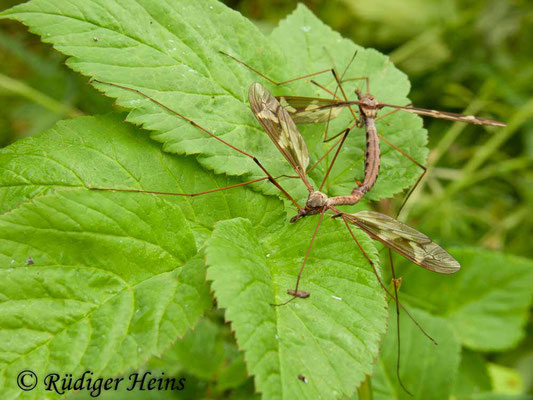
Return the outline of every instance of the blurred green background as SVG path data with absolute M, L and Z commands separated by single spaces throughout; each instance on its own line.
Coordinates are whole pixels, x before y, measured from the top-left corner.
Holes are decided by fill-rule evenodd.
M 390 56 L 392 61 L 409 76 L 412 84 L 411 99 L 416 106 L 456 112 L 477 114 L 507 122 L 508 128 L 498 129 L 460 124 L 426 118 L 425 124 L 429 132 L 431 154 L 428 161 L 430 170 L 422 185 L 409 202 L 403 217 L 444 245 L 474 245 L 528 257 L 533 257 L 531 207 L 533 195 L 533 177 L 531 169 L 533 150 L 533 3 L 525 0 L 312 0 L 303 2 L 325 23 L 360 45 L 374 48 Z M 87 85 L 87 81 L 64 66 L 64 57 L 40 42 L 38 37 L 27 33 L 26 28 L 16 22 L 0 21 L 0 147 L 45 130 L 59 120 L 82 114 L 108 113 L 112 101 L 100 95 Z M 226 4 L 253 20 L 266 33 L 270 32 L 282 18 L 294 9 L 298 2 L 290 0 L 224 0 Z M 533 340 L 531 334 L 517 349 L 504 353 L 485 355 L 488 360 L 520 370 L 523 378 L 522 389 L 533 392 Z M 378 207 L 392 214 L 399 201 L 384 201 Z M 0 0 L 0 10 L 21 2 L 12 0 Z M 528 331 L 533 333 L 533 325 L 530 321 Z

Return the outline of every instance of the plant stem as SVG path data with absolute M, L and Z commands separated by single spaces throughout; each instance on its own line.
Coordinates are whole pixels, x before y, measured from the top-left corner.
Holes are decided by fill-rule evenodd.
M 82 115 L 84 114 L 76 108 L 63 104 L 41 92 L 27 85 L 23 82 L 14 79 L 0 73 L 0 87 L 29 100 L 57 114 L 71 118 Z

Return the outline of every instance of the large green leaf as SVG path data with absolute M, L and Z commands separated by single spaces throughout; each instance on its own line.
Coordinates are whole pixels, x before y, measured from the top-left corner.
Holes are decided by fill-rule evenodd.
M 0 216 L 0 295 L 2 299 L 0 316 L 2 380 L 0 386 L 5 399 L 21 395 L 15 381 L 18 372 L 29 368 L 40 377 L 51 372 L 80 374 L 86 370 L 105 375 L 116 374 L 139 365 L 149 356 L 161 353 L 176 337 L 185 333 L 209 305 L 210 296 L 201 272 L 202 263 L 193 260 L 196 250 L 192 233 L 179 207 L 155 197 L 134 197 L 119 193 L 89 193 L 84 189 L 43 196 Z M 32 395 L 36 398 L 44 396 L 41 385 Z
M 0 151 L 0 210 L 5 212 L 37 196 L 61 189 L 93 187 L 123 189 L 152 190 L 176 193 L 196 193 L 223 187 L 238 183 L 235 179 L 216 177 L 202 169 L 195 161 L 189 158 L 182 158 L 161 152 L 160 145 L 150 140 L 144 132 L 122 122 L 121 115 L 111 115 L 94 119 L 89 117 L 61 123 L 38 137 L 20 141 Z M 228 191 L 223 191 L 193 198 L 173 196 L 164 196 L 165 201 L 175 204 L 183 210 L 195 233 L 197 240 L 201 240 L 209 234 L 214 222 L 221 219 L 243 216 L 262 226 L 269 227 L 283 224 L 283 212 L 276 201 L 243 188 L 235 188 Z M 139 197 L 152 195 L 134 194 Z
M 409 85 L 404 74 L 395 69 L 386 57 L 373 50 L 365 50 L 342 38 L 321 22 L 302 5 L 269 37 L 265 37 L 246 19 L 214 0 L 161 2 L 154 0 L 129 1 L 61 0 L 55 1 L 35 0 L 4 12 L 2 16 L 19 20 L 62 53 L 70 56 L 66 64 L 85 75 L 139 89 L 193 120 L 234 145 L 258 157 L 274 175 L 290 172 L 288 167 L 253 117 L 247 101 L 247 91 L 251 83 L 263 79 L 221 54 L 219 49 L 232 54 L 277 80 L 281 80 L 331 67 L 333 63 L 326 54 L 331 53 L 338 67 L 344 69 L 356 48 L 359 53 L 346 76 L 370 76 L 371 90 L 383 101 L 405 105 Z M 98 85 L 107 95 L 118 98 L 117 103 L 132 111 L 127 119 L 153 131 L 152 137 L 163 143 L 165 151 L 198 155 L 201 163 L 217 172 L 254 177 L 263 176 L 257 166 L 250 160 L 137 94 L 107 85 Z M 362 179 L 364 146 L 364 134 L 358 130 L 351 134 L 344 152 L 332 174 L 327 187 L 335 194 L 343 193 L 354 185 L 354 179 Z M 385 146 L 380 182 L 369 196 L 376 199 L 391 195 L 408 186 L 420 172 L 409 160 Z M 390 140 L 421 161 L 425 158 L 425 135 L 419 117 L 398 113 L 389 118 L 390 126 L 381 123 L 377 126 Z M 266 85 L 278 94 L 330 96 L 306 81 L 301 81 L 282 88 Z M 303 128 L 304 136 L 310 146 L 313 160 L 317 160 L 327 147 L 320 143 L 324 126 Z M 289 189 L 300 188 L 295 197 L 301 197 L 303 188 L 296 180 L 285 182 Z M 333 89 L 331 73 L 316 78 Z M 348 121 L 345 117 L 333 126 L 332 131 L 345 127 Z M 265 183 L 263 189 L 272 192 L 273 188 Z M 347 86 L 347 91 L 352 94 L 353 84 Z
M 463 348 L 461 356 L 461 362 L 456 384 L 454 390 L 454 396 L 461 399 L 468 398 L 474 395 L 485 392 L 490 392 L 491 388 L 491 381 L 488 373 L 487 364 L 481 355 Z
M 460 272 L 447 276 L 436 276 L 414 268 L 409 271 L 402 286 L 402 291 L 408 295 L 408 301 L 430 310 L 433 313 L 445 317 L 454 327 L 456 333 L 464 345 L 472 349 L 488 351 L 503 350 L 516 345 L 524 336 L 524 328 L 533 296 L 533 265 L 531 260 L 478 248 L 455 248 L 450 251 L 463 266 Z
M 20 392 L 16 387 L 16 373 L 29 366 L 40 376 L 52 370 L 74 373 L 88 369 L 96 373 L 117 374 L 141 366 L 150 355 L 162 353 L 177 337 L 185 333 L 211 303 L 202 254 L 196 255 L 195 237 L 200 244 L 210 232 L 214 221 L 241 215 L 251 219 L 258 226 L 273 229 L 283 223 L 285 215 L 279 201 L 240 187 L 191 199 L 146 194 L 90 191 L 86 187 L 113 187 L 178 191 L 185 187 L 197 192 L 236 183 L 228 178 L 215 177 L 201 168 L 195 161 L 161 153 L 159 145 L 117 116 L 79 118 L 65 122 L 37 137 L 22 140 L 0 151 L 0 203 L 3 214 L 0 218 L 0 296 L 3 300 L 0 323 L 2 330 L 1 368 L 4 377 L 0 384 L 2 393 L 8 398 Z M 34 263 L 26 265 L 30 256 Z
M 105 187 L 198 192 L 234 184 L 234 179 L 214 176 L 201 168 L 194 160 L 162 153 L 158 145 L 133 126 L 122 123 L 120 117 L 112 116 L 86 117 L 60 123 L 53 129 L 37 137 L 19 141 L 0 152 L 0 178 L 2 215 L 0 223 L 6 224 L 3 266 L 5 274 L 17 274 L 21 283 L 35 280 L 32 274 L 52 280 L 57 273 L 49 264 L 77 266 L 72 278 L 50 285 L 44 293 L 39 292 L 35 303 L 45 308 L 55 285 L 68 294 L 96 290 L 109 291 L 86 278 L 85 274 L 99 272 L 127 282 L 154 282 L 155 286 L 136 296 L 156 309 L 142 314 L 157 319 L 159 307 L 173 309 L 160 318 L 160 325 L 141 320 L 138 327 L 148 337 L 134 337 L 141 351 L 137 357 L 127 357 L 120 346 L 102 339 L 100 345 L 106 348 L 107 364 L 101 367 L 68 359 L 61 355 L 59 346 L 49 350 L 59 369 L 91 368 L 95 372 L 117 374 L 140 366 L 146 357 L 162 352 L 177 337 L 183 335 L 211 301 L 206 287 L 201 253 L 195 256 L 195 242 L 202 243 L 211 230 L 214 222 L 240 216 L 251 222 L 264 250 L 262 256 L 275 271 L 277 299 L 265 297 L 255 298 L 257 309 L 275 311 L 268 303 L 286 298 L 286 289 L 291 287 L 316 223 L 316 217 L 288 225 L 282 202 L 242 187 L 191 198 L 135 193 L 89 191 L 87 187 Z M 317 363 L 317 369 L 304 372 L 311 382 L 317 382 L 319 391 L 325 390 L 323 376 L 332 376 L 348 365 L 348 370 L 327 384 L 331 393 L 350 393 L 370 369 L 377 354 L 379 337 L 386 327 L 383 294 L 365 260 L 339 221 L 325 218 L 304 275 L 303 288 L 313 292 L 312 298 L 277 309 L 283 328 L 278 334 L 280 343 L 287 344 L 298 354 L 303 352 L 311 360 L 325 358 L 324 352 L 316 343 L 310 348 L 304 343 L 292 344 L 295 332 L 290 329 L 290 310 L 301 306 L 304 313 L 309 308 L 312 323 L 313 340 L 319 340 L 331 348 L 329 368 Z M 234 284 L 247 278 L 246 271 L 251 265 L 222 248 L 216 257 L 217 246 L 210 246 L 209 259 L 228 268 L 228 275 L 219 276 L 212 271 L 215 290 L 221 305 L 225 306 L 228 295 L 218 289 L 220 284 L 236 290 L 230 296 L 247 296 L 247 289 L 241 295 Z M 131 303 L 105 303 L 107 313 L 126 315 L 129 306 L 137 306 L 140 300 L 127 289 Z M 248 314 L 228 307 L 227 318 L 233 322 L 239 338 L 241 332 L 240 323 Z M 230 247 L 248 245 L 236 232 L 226 232 L 224 245 Z M 280 393 L 293 393 L 294 384 L 304 383 L 293 376 L 283 374 L 288 386 L 273 388 Z M 263 371 L 256 368 L 253 357 L 247 363 L 263 391 Z M 51 307 L 50 311 L 70 329 L 70 315 L 64 317 L 62 308 Z M 95 345 L 80 353 L 79 358 L 92 359 L 100 348 Z M 376 258 L 375 250 L 364 235 L 358 234 L 368 253 Z M 12 284 L 8 284 L 2 293 L 5 298 L 13 300 Z M 269 343 L 258 343 L 255 352 L 269 352 Z M 13 381 L 11 376 L 20 365 L 16 363 L 9 364 L 9 386 Z M 11 333 L 5 333 L 10 351 L 14 350 Z M 5 310 L 5 318 L 13 318 L 14 311 Z M 173 248 L 188 248 L 183 256 Z M 29 256 L 36 264 L 23 266 Z M 35 338 L 27 337 L 27 343 L 41 343 Z M 108 320 L 101 316 L 103 326 L 111 326 Z M 128 325 L 124 322 L 125 336 L 129 339 Z M 25 359 L 26 365 L 33 365 L 33 359 Z M 282 363 L 293 363 L 290 357 Z M 40 316 L 31 314 L 37 322 Z
M 296 300 L 283 306 L 274 307 L 268 303 L 280 303 L 289 299 L 286 289 L 292 289 L 316 222 L 312 219 L 303 220 L 268 235 L 255 228 L 249 221 L 242 219 L 224 221 L 217 224 L 207 248 L 208 275 L 220 306 L 226 309 L 226 318 L 232 322 L 240 348 L 244 351 L 249 371 L 256 376 L 256 387 L 267 398 L 314 398 L 335 399 L 353 394 L 365 375 L 371 373 L 373 361 L 377 355 L 379 338 L 385 329 L 386 314 L 383 294 L 366 260 L 346 231 L 341 221 L 329 219 L 324 220 L 305 269 L 300 288 L 311 293 L 309 298 Z M 357 237 L 375 261 L 376 255 L 366 236 L 358 232 Z M 299 376 L 305 377 L 305 383 Z

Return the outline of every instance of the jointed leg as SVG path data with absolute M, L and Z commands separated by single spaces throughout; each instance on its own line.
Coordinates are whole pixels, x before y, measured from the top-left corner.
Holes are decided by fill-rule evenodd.
M 342 82 L 354 81 L 359 80 L 365 80 L 366 82 L 366 93 L 368 94 L 370 93 L 369 88 L 369 78 L 366 76 L 362 77 L 357 77 L 345 79 L 342 80 Z
M 230 58 L 240 64 L 249 69 L 271 83 L 280 86 L 289 83 L 308 78 L 322 74 L 327 73 L 331 73 L 334 77 L 337 83 L 337 87 L 335 93 L 339 87 L 344 97 L 344 101 L 348 101 L 346 94 L 342 87 L 341 80 L 348 68 L 351 64 L 357 53 L 356 51 L 347 66 L 340 79 L 339 78 L 335 68 L 331 68 L 308 74 L 300 76 L 290 79 L 283 81 L 278 82 L 267 76 L 251 66 L 235 57 L 222 51 L 218 51 L 222 54 Z M 355 120 L 358 120 L 356 115 L 351 106 L 348 106 Z M 327 91 L 335 97 L 340 100 L 340 98 L 326 89 Z M 326 136 L 327 134 L 327 127 L 326 129 Z M 329 118 L 328 120 L 328 126 L 329 124 Z
M 144 97 L 171 113 L 186 121 L 196 128 L 204 132 L 216 140 L 247 157 L 252 159 L 267 176 L 266 178 L 273 184 L 299 209 L 302 209 L 299 205 L 279 184 L 260 162 L 256 157 L 232 145 L 190 119 L 139 90 L 111 82 L 107 82 L 95 79 L 91 81 L 116 87 L 136 93 Z
M 395 273 L 393 262 L 391 249 L 388 249 L 389 255 L 389 261 L 391 268 L 392 279 L 394 288 L 395 298 L 396 308 L 395 306 L 396 313 L 396 317 L 397 325 L 396 323 L 397 337 L 397 353 L 396 372 L 397 378 L 401 386 L 409 395 L 413 396 L 411 392 L 405 387 L 400 377 L 400 356 L 401 352 L 400 319 L 399 306 L 398 283 Z
M 234 188 L 262 181 L 269 179 L 269 177 L 263 177 L 257 179 L 224 187 L 210 190 L 202 192 L 192 193 L 179 193 L 169 192 L 151 191 L 136 189 L 123 189 L 109 188 L 89 187 L 90 190 L 99 191 L 125 192 L 140 193 L 154 194 L 161 195 L 167 195 L 187 197 L 194 197 Z
M 287 80 L 278 82 L 265 75 L 256 69 L 242 61 L 233 56 L 222 51 L 218 51 L 222 54 L 230 58 L 249 69 L 266 80 L 277 86 L 281 86 L 282 85 L 300 80 L 325 73 L 334 73 L 333 69 L 329 68 L 324 70 L 300 76 Z
M 350 128 L 346 129 L 344 134 L 341 139 L 341 141 L 336 151 L 332 161 L 328 168 L 319 188 L 319 191 L 322 191 L 324 185 L 329 175 L 341 149 L 346 139 L 349 132 L 350 132 Z
M 377 134 L 381 139 L 391 147 L 406 157 L 417 166 L 422 169 L 422 173 L 417 180 L 414 185 L 410 188 L 408 192 L 404 198 L 396 214 L 396 219 L 401 212 L 407 201 L 418 185 L 424 177 L 427 172 L 427 168 L 416 160 L 411 156 L 401 149 L 393 144 L 381 134 Z
M 351 236 L 367 260 L 371 266 L 377 279 L 379 284 L 386 293 L 391 299 L 395 299 L 395 297 L 388 289 L 384 284 L 381 279 L 378 273 L 376 266 L 364 250 L 355 236 L 345 216 L 341 214 L 338 216 L 342 217 L 342 218 Z M 436 341 L 427 333 L 402 304 L 398 299 L 398 305 L 409 317 L 426 337 L 432 341 L 436 345 Z
M 303 271 L 312 248 L 314 241 L 316 237 L 326 209 L 324 208 L 321 213 L 317 224 L 307 250 L 302 264 L 297 277 L 296 285 L 294 290 L 289 289 L 288 294 L 292 295 L 292 298 L 285 302 L 280 304 L 271 304 L 277 306 L 281 306 L 286 304 L 292 301 L 296 298 L 306 298 L 310 296 L 309 292 L 299 290 L 299 285 Z

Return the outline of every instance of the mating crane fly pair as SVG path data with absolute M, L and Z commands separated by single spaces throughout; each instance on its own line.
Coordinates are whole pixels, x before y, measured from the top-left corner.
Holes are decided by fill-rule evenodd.
M 457 271 L 460 267 L 456 260 L 427 236 L 389 216 L 372 211 L 363 211 L 353 214 L 343 213 L 335 206 L 356 204 L 375 183 L 379 166 L 379 145 L 374 120 L 376 111 L 374 105 L 360 102 L 359 106 L 366 130 L 368 147 L 374 151 L 367 150 L 365 164 L 365 177 L 363 183 L 355 187 L 350 195 L 331 197 L 314 189 L 305 175 L 309 161 L 308 149 L 291 115 L 271 93 L 259 83 L 252 84 L 249 91 L 249 101 L 254 114 L 273 142 L 301 179 L 309 191 L 309 197 L 303 208 L 288 194 L 256 157 L 228 143 L 197 123 L 137 89 L 110 82 L 94 79 L 90 82 L 108 85 L 135 92 L 176 115 L 230 148 L 252 159 L 265 173 L 265 177 L 221 188 L 198 193 L 180 193 L 149 191 L 133 189 L 91 188 L 95 190 L 146 193 L 192 197 L 229 189 L 267 180 L 274 184 L 297 208 L 299 212 L 291 219 L 291 223 L 308 215 L 321 214 L 297 278 L 295 288 L 287 291 L 293 297 L 284 304 L 298 297 L 303 298 L 309 297 L 310 293 L 298 289 L 304 267 L 325 212 L 331 209 L 334 218 L 342 218 L 351 235 L 371 265 L 383 289 L 394 298 L 382 282 L 373 263 L 359 244 L 350 227 L 350 223 L 362 229 L 374 239 L 379 241 L 418 265 L 432 271 L 448 274 Z M 304 115 L 308 121 L 310 113 L 317 112 L 320 116 L 327 107 L 319 102 L 319 107 L 306 107 Z M 283 97 L 289 104 L 302 103 L 304 97 Z M 335 108 L 348 106 L 357 102 L 343 103 L 326 101 Z M 316 103 L 315 97 L 308 99 Z M 297 110 L 291 112 L 298 117 Z
M 421 115 L 482 125 L 506 126 L 500 122 L 478 117 L 423 109 L 407 106 L 399 106 L 378 102 L 369 92 L 369 83 L 366 77 L 367 93 L 363 94 L 356 88 L 357 100 L 348 101 L 341 82 L 334 69 L 327 70 L 282 82 L 276 82 L 234 57 L 223 53 L 276 85 L 285 83 L 331 71 L 344 98 L 342 98 L 315 82 L 310 81 L 333 95 L 333 99 L 326 99 L 291 96 L 275 97 L 259 83 L 251 84 L 249 91 L 249 101 L 254 115 L 278 149 L 305 185 L 309 193 L 305 206 L 301 207 L 267 170 L 256 157 L 232 145 L 192 120 L 137 89 L 110 82 L 93 79 L 93 82 L 109 85 L 137 93 L 192 125 L 233 150 L 253 160 L 266 175 L 261 178 L 199 193 L 172 193 L 130 189 L 95 188 L 91 189 L 193 197 L 268 180 L 278 188 L 299 210 L 290 222 L 315 214 L 320 215 L 298 274 L 294 289 L 287 289 L 290 299 L 277 305 L 284 305 L 297 298 L 308 298 L 310 293 L 299 289 L 302 274 L 322 220 L 327 211 L 332 211 L 332 218 L 341 218 L 349 233 L 371 266 L 379 284 L 389 297 L 395 301 L 397 316 L 401 307 L 425 336 L 436 343 L 423 329 L 398 300 L 398 282 L 391 267 L 394 295 L 382 281 L 376 267 L 354 235 L 351 225 L 358 227 L 370 236 L 419 266 L 432 271 L 445 274 L 454 273 L 460 269 L 459 263 L 448 253 L 427 236 L 411 227 L 387 215 L 372 211 L 362 211 L 355 213 L 344 213 L 336 207 L 343 205 L 353 205 L 360 201 L 377 181 L 380 163 L 379 137 L 426 171 L 425 167 L 378 134 L 376 126 L 377 114 L 380 109 L 388 107 Z M 349 195 L 329 197 L 321 191 L 348 134 L 355 126 L 365 126 L 366 140 L 365 165 L 363 182 L 356 185 Z M 356 123 L 328 140 L 326 130 L 324 142 L 343 135 L 308 171 L 309 153 L 306 144 L 295 123 L 309 123 L 328 122 L 339 115 L 344 108 L 349 108 Z M 318 190 L 313 187 L 307 178 L 307 173 L 319 163 L 335 146 L 337 150 Z M 398 343 L 396 373 L 401 386 L 409 393 L 401 381 L 399 372 L 400 358 L 399 319 L 397 318 Z M 354 105 L 359 107 L 359 119 L 352 109 Z M 404 200 L 402 206 L 412 192 L 412 188 Z M 423 173 L 414 186 L 422 179 Z
M 294 297 L 308 298 L 311 293 L 299 289 L 303 269 L 325 212 L 331 210 L 336 218 L 342 218 L 353 238 L 357 241 L 348 223 L 358 226 L 373 238 L 381 242 L 418 265 L 435 272 L 446 273 L 456 272 L 460 267 L 456 260 L 427 236 L 400 222 L 383 214 L 371 211 L 363 211 L 352 214 L 342 212 L 336 207 L 342 205 L 352 205 L 358 203 L 367 191 L 371 189 L 377 179 L 377 174 L 379 167 L 379 144 L 376 139 L 377 135 L 373 118 L 375 111 L 372 104 L 362 103 L 360 107 L 367 132 L 367 142 L 372 151 L 371 153 L 367 147 L 364 182 L 353 189 L 350 195 L 330 197 L 320 191 L 316 191 L 305 176 L 309 160 L 308 150 L 302 137 L 289 113 L 271 93 L 257 82 L 250 86 L 249 100 L 253 113 L 277 147 L 307 187 L 309 194 L 305 207 L 299 209 L 297 215 L 292 218 L 291 223 L 308 215 L 321 214 L 297 279 L 295 288 L 287 291 Z

